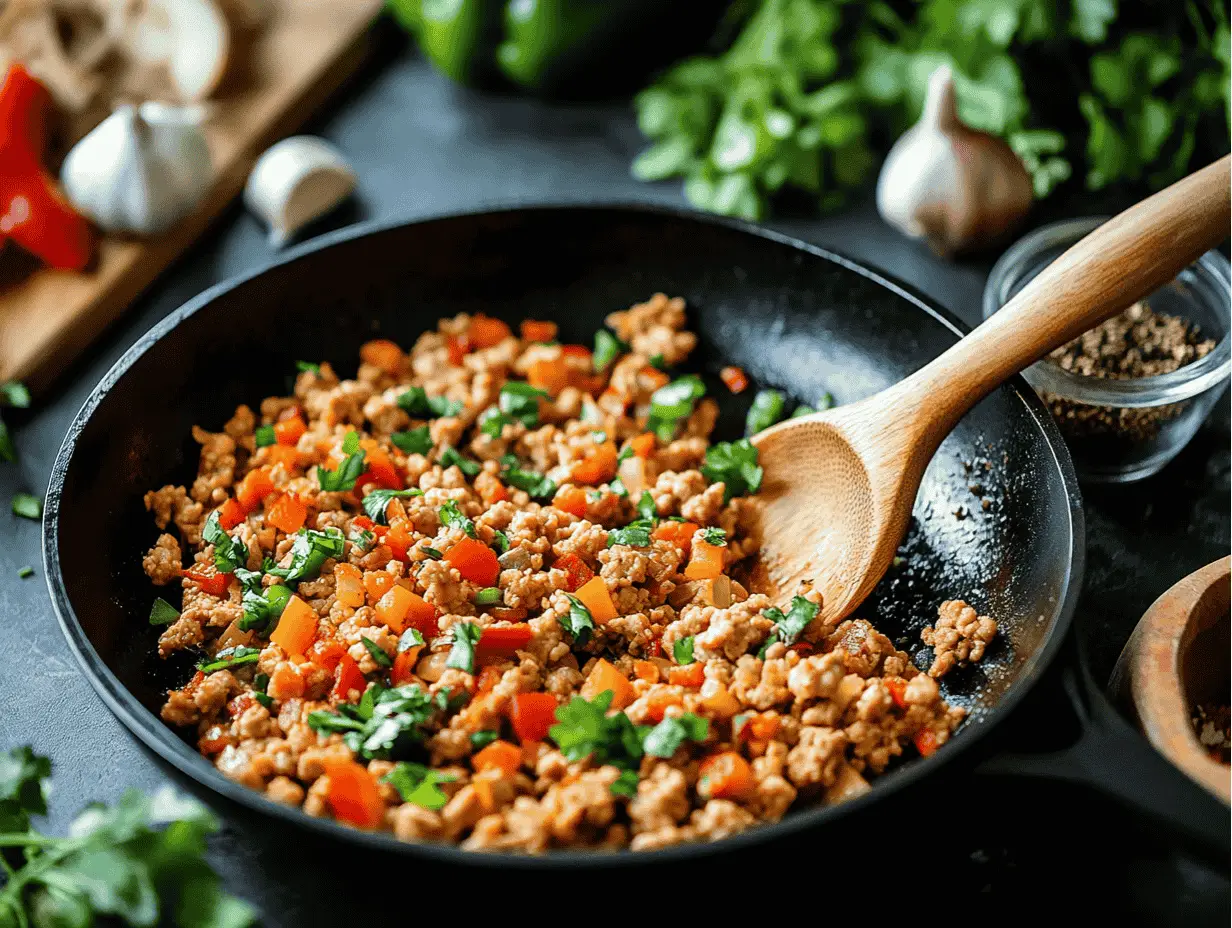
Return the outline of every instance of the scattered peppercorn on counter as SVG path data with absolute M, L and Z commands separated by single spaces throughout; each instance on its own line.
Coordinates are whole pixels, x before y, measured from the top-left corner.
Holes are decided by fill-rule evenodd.
M 669 373 L 694 349 L 682 301 L 661 295 L 610 317 L 591 348 L 557 343 L 554 323 L 528 320 L 517 334 L 494 317 L 458 315 L 419 337 L 409 354 L 388 340 L 365 344 L 356 380 L 340 380 L 328 364 L 301 363 L 293 394 L 238 408 L 219 434 L 193 429 L 202 449 L 198 476 L 190 487 L 165 486 L 145 498 L 162 534 L 144 560 L 152 582 L 181 589 L 181 606 L 156 598 L 149 622 L 162 626 L 160 654 L 188 648 L 202 652 L 196 676 L 167 696 L 165 721 L 195 731 L 198 747 L 225 776 L 308 813 L 414 840 L 454 841 L 469 849 L 540 852 L 556 847 L 657 848 L 685 841 L 716 840 L 782 816 L 796 803 L 840 801 L 869 789 L 867 781 L 898 758 L 932 753 L 952 735 L 964 713 L 942 700 L 936 681 L 864 620 L 821 624 L 814 592 L 802 590 L 784 610 L 744 586 L 757 551 L 759 466 L 748 441 L 709 444 L 718 409 L 699 377 Z M 947 603 L 931 637 L 934 676 L 982 653 L 996 626 L 961 603 Z M 782 396 L 755 405 L 759 419 L 782 417 Z M 748 386 L 740 371 L 723 376 L 729 390 Z

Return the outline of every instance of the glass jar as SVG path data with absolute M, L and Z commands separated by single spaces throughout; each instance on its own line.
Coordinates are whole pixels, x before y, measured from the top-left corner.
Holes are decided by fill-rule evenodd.
M 1187 444 L 1226 389 L 1232 364 L 1232 346 L 1229 342 L 1232 282 L 1228 258 L 1212 250 L 1144 301 L 1155 312 L 1178 317 L 1199 327 L 1203 337 L 1216 341 L 1215 348 L 1194 362 L 1162 375 L 1125 379 L 1112 379 L 1076 374 L 1044 359 L 1022 373 L 1052 412 L 1069 446 L 1079 477 L 1091 483 L 1131 482 L 1155 474 Z M 1039 228 L 1013 245 L 993 267 L 982 297 L 984 319 L 995 313 L 1043 269 L 1069 247 L 1107 220 L 1104 216 L 1058 222 Z

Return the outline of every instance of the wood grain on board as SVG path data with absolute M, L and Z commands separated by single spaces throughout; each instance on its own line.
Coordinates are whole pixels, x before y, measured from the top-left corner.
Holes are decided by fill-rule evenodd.
M 197 238 L 240 191 L 255 160 L 271 143 L 294 131 L 362 62 L 371 24 L 381 8 L 383 0 L 275 0 L 270 20 L 237 65 L 238 74 L 228 75 L 214 99 L 206 131 L 217 176 L 213 188 L 196 211 L 165 234 L 149 240 L 102 239 L 95 267 L 84 274 L 39 268 L 10 247 L 0 258 L 0 380 L 21 379 L 37 390 L 45 385 L 127 308 L 158 275 Z

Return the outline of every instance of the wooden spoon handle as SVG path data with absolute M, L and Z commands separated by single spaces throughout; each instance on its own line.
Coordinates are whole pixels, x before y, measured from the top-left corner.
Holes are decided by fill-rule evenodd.
M 1062 254 L 989 319 L 945 353 L 898 385 L 901 397 L 919 399 L 919 413 L 939 442 L 968 410 L 1001 383 L 1055 349 L 1160 288 L 1207 251 L 1228 238 L 1232 212 L 1230 206 L 1230 156 L 1226 156 L 1112 218 Z

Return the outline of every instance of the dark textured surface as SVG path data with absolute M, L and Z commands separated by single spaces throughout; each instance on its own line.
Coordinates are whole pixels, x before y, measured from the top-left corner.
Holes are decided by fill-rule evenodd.
M 411 218 L 508 202 L 646 201 L 679 204 L 678 187 L 637 185 L 626 172 L 640 139 L 625 106 L 565 107 L 514 98 L 481 96 L 449 86 L 414 58 L 393 52 L 372 69 L 314 128 L 346 150 L 360 176 L 359 203 L 336 220 Z M 970 898 L 977 908 L 1006 900 L 1047 902 L 1067 886 L 1083 885 L 1099 908 L 1157 923 L 1213 923 L 1211 903 L 1226 908 L 1227 884 L 1177 857 L 1128 819 L 1063 788 L 1012 789 L 964 781 L 896 823 L 890 847 L 909 848 L 938 882 L 933 891 Z M 31 742 L 56 762 L 53 826 L 62 827 L 71 811 L 88 799 L 112 799 L 128 785 L 151 790 L 166 774 L 103 707 L 69 655 L 50 608 L 39 565 L 39 527 L 0 510 L 0 746 Z M 1160 593 L 1187 573 L 1229 552 L 1229 418 L 1227 397 L 1185 452 L 1156 478 L 1127 488 L 1087 492 L 1088 564 L 1078 623 L 1089 643 L 1096 675 L 1104 679 L 1137 618 Z M 154 322 L 212 283 L 259 265 L 272 257 L 257 221 L 236 208 L 28 413 L 9 414 L 22 456 L 19 465 L 0 467 L 0 500 L 17 490 L 41 491 L 66 426 L 92 387 L 120 354 Z M 234 888 L 261 904 L 271 924 L 325 924 L 379 914 L 383 902 L 361 889 L 320 891 L 321 881 L 338 874 L 336 857 L 315 865 L 303 861 L 310 849 L 264 833 L 262 822 L 237 820 L 216 845 L 214 858 Z M 910 282 L 970 323 L 977 322 L 986 264 L 947 265 L 890 232 L 867 203 L 828 219 L 772 223 L 776 228 L 864 260 Z M 1042 694 L 1035 712 L 1022 721 L 1022 742 L 1044 738 L 1063 707 Z M 902 850 L 881 863 L 901 875 Z M 823 838 L 813 843 L 808 857 L 836 846 Z M 18 567 L 36 565 L 36 578 L 18 580 Z M 256 350 L 235 364 L 261 363 Z

